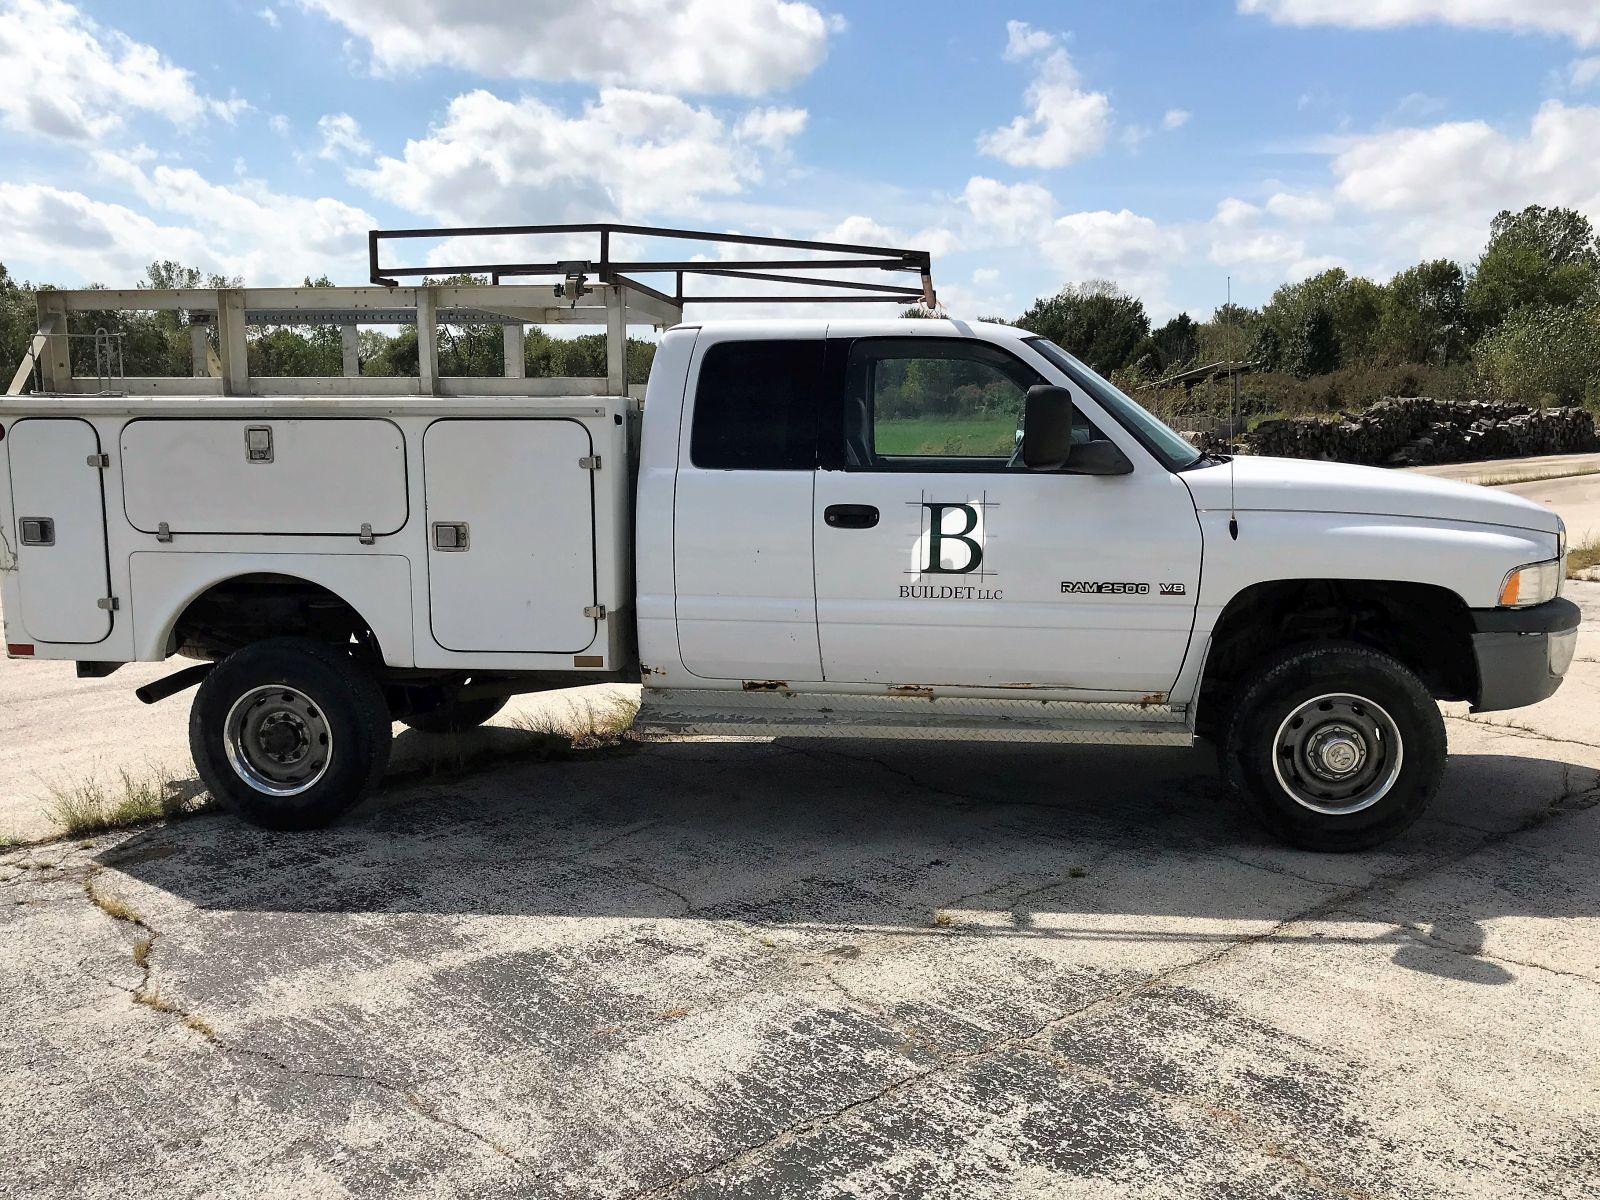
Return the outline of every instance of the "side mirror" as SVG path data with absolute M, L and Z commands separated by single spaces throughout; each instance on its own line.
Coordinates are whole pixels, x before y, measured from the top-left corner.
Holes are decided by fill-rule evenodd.
M 1025 401 L 1022 447 L 1022 463 L 1028 470 L 1057 471 L 1064 469 L 1072 449 L 1072 432 L 1074 407 L 1070 390 L 1060 386 L 1041 384 L 1029 387 Z

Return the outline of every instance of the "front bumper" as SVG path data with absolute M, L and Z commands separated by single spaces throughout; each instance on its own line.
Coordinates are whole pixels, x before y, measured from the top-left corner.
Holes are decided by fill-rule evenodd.
M 1572 660 L 1582 613 L 1576 604 L 1562 597 L 1530 608 L 1475 610 L 1472 642 L 1478 670 L 1479 688 L 1473 711 L 1482 712 L 1511 709 L 1538 703 L 1556 692 Z

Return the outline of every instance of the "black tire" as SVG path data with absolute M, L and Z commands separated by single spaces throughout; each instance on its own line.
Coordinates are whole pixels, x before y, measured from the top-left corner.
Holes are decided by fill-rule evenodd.
M 252 824 L 276 830 L 302 830 L 325 826 L 356 805 L 385 772 L 392 739 L 391 715 L 377 682 L 341 648 L 305 639 L 285 637 L 249 644 L 218 663 L 202 682 L 190 711 L 190 746 L 199 774 L 212 796 Z
M 1242 679 L 1225 721 L 1218 753 L 1226 786 L 1279 838 L 1301 848 L 1325 852 L 1348 852 L 1369 848 L 1394 838 L 1420 818 L 1439 787 L 1447 751 L 1443 720 L 1438 707 L 1416 675 L 1392 656 L 1353 643 L 1323 643 L 1292 648 L 1272 657 Z
M 482 697 L 464 700 L 448 701 L 430 710 L 403 715 L 398 719 L 411 729 L 430 734 L 454 734 L 482 725 L 504 708 L 509 697 Z

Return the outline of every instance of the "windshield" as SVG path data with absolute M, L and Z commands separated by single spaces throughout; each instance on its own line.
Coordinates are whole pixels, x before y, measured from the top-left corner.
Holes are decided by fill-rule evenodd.
M 1203 455 L 1185 439 L 1079 360 L 1045 338 L 1030 338 L 1025 342 L 1048 360 L 1105 409 L 1107 413 L 1171 470 L 1182 470 L 1200 461 Z

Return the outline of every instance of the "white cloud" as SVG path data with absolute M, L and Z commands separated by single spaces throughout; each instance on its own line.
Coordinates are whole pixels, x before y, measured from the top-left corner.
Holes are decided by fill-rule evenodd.
M 0 96 L 0 123 L 16 131 L 47 138 L 83 141 L 101 138 L 120 127 L 129 113 L 153 113 L 180 125 L 212 115 L 230 121 L 248 106 L 244 100 L 213 100 L 196 91 L 191 73 L 167 61 L 155 48 L 98 25 L 65 0 L 6 0 L 0 7 Z
M 258 10 L 257 15 L 263 22 L 271 28 L 276 29 L 280 27 L 280 18 L 276 10 L 270 6 L 265 6 Z
M 1574 89 L 1585 89 L 1600 80 L 1600 55 L 1579 58 L 1569 66 L 1568 79 L 1569 85 Z
M 1252 223 L 1260 217 L 1262 211 L 1258 206 L 1234 197 L 1229 197 L 1219 202 L 1212 224 L 1226 228 L 1233 228 Z
M 443 121 L 422 138 L 408 141 L 400 157 L 380 157 L 373 168 L 351 175 L 381 197 L 412 212 L 447 221 L 469 223 L 507 221 L 538 213 L 554 220 L 693 212 L 704 197 L 735 195 L 763 177 L 763 156 L 799 126 L 793 109 L 754 118 L 752 125 L 731 128 L 715 112 L 663 94 L 608 88 L 573 116 L 530 96 L 511 102 L 480 89 L 453 98 Z
M 285 114 L 273 114 L 268 119 L 269 126 L 274 133 L 280 136 L 287 136 L 291 130 L 291 122 Z
M 304 7 L 324 13 L 370 45 L 375 68 L 387 74 L 440 64 L 492 76 L 619 85 L 675 92 L 759 94 L 788 87 L 814 70 L 826 55 L 828 35 L 843 26 L 810 4 L 791 0 L 587 0 L 419 0 L 299 0 Z
M 174 259 L 209 270 L 218 270 L 222 264 L 212 255 L 203 238 L 189 228 L 162 225 L 122 205 L 102 202 L 77 192 L 41 185 L 0 182 L 0 244 L 5 246 L 8 260 L 45 264 L 54 271 L 71 272 L 85 281 L 129 286 L 143 274 L 146 265 L 159 259 Z
M 1041 242 L 1046 258 L 1071 281 L 1103 278 L 1146 298 L 1147 304 L 1162 305 L 1170 271 L 1185 252 L 1185 243 L 1180 233 L 1125 209 L 1117 212 L 1095 211 L 1072 213 L 1055 220 Z
M 318 156 L 326 160 L 341 161 L 350 158 L 369 158 L 373 151 L 372 145 L 366 140 L 356 119 L 347 113 L 325 114 L 318 121 L 318 129 L 323 141 L 318 151 Z
M 185 220 L 184 236 L 154 253 L 141 249 L 143 263 L 156 257 L 180 259 L 202 268 L 240 276 L 253 285 L 296 281 L 304 276 L 325 273 L 339 277 L 365 274 L 366 232 L 378 222 L 364 210 L 330 197 L 309 198 L 276 192 L 260 182 L 245 177 L 228 186 L 212 183 L 191 169 L 159 165 L 149 170 L 127 159 L 102 152 L 94 156 L 101 173 L 131 190 L 147 209 Z
M 1600 7 L 1591 0 L 1238 0 L 1240 13 L 1264 15 L 1276 23 L 1301 26 L 1332 25 L 1364 29 L 1388 28 L 1421 23 L 1440 23 L 1470 28 L 1542 33 L 1567 37 L 1581 45 L 1600 44 Z
M 798 108 L 774 108 L 754 108 L 742 118 L 737 127 L 738 136 L 749 143 L 776 150 L 786 147 L 787 143 L 803 131 L 808 119 L 807 110 Z
M 1268 213 L 1287 222 L 1295 224 L 1314 224 L 1331 220 L 1335 211 L 1334 205 L 1327 199 L 1316 195 L 1279 192 L 1271 196 L 1265 205 Z
M 1061 168 L 1096 153 L 1105 145 L 1111 125 L 1112 106 L 1104 93 L 1085 90 L 1070 57 L 1056 36 L 1035 29 L 1022 21 L 1008 21 L 1007 61 L 1034 63 L 1034 76 L 1024 95 L 1029 112 L 1014 118 L 1009 124 L 983 133 L 978 140 L 979 151 L 1013 166 L 1039 168 Z
M 1571 206 L 1600 219 L 1600 159 L 1592 150 L 1600 141 L 1600 107 L 1569 106 L 1550 100 L 1533 117 L 1525 133 L 1505 133 L 1481 121 L 1446 123 L 1427 128 L 1395 130 L 1348 139 L 1332 163 L 1338 199 L 1364 212 L 1381 216 L 1391 236 L 1420 248 L 1423 253 L 1468 259 L 1482 246 L 1491 217 L 1500 209 L 1516 209 L 1535 203 Z
M 1192 115 L 1189 111 L 1179 108 L 1168 109 L 1162 120 L 1162 128 L 1167 131 L 1174 131 L 1186 125 L 1190 120 Z
M 1054 209 L 1054 198 L 1048 190 L 1040 185 L 1025 183 L 1007 185 L 986 177 L 976 176 L 968 180 L 961 199 L 978 226 L 990 231 L 1003 242 L 1014 243 L 1038 236 L 1047 228 Z

